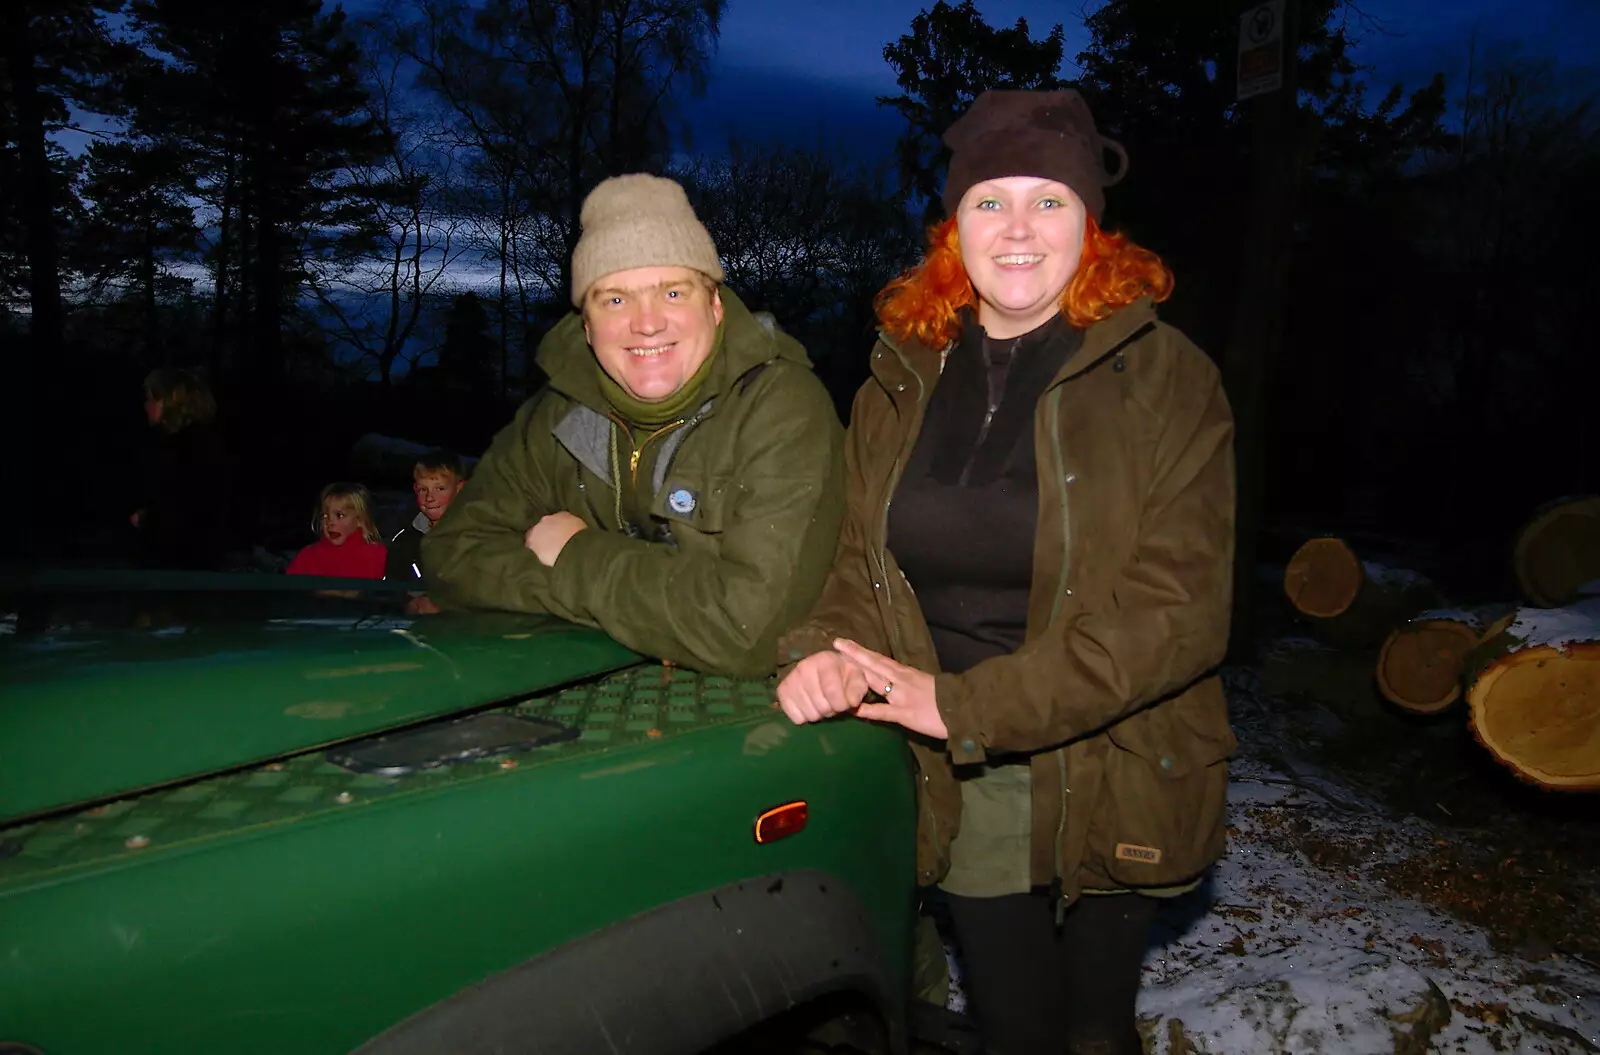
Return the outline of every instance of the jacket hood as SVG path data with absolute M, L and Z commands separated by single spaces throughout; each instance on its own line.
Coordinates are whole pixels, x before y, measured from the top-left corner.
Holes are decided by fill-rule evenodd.
M 724 311 L 722 347 L 715 360 L 705 388 L 708 397 L 720 396 L 749 370 L 776 359 L 784 359 L 810 369 L 812 365 L 801 343 L 781 330 L 768 313 L 752 313 L 728 287 L 720 286 L 718 290 Z M 606 406 L 596 374 L 596 360 L 586 338 L 581 313 L 573 312 L 561 320 L 541 341 L 535 358 L 553 388 L 576 401 L 603 412 Z

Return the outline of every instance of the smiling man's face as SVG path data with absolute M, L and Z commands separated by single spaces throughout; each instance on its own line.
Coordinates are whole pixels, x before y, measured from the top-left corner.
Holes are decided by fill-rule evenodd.
M 723 314 L 720 296 L 710 279 L 694 269 L 678 266 L 652 266 L 625 270 L 606 275 L 593 284 L 585 297 L 584 318 L 586 336 L 602 368 L 629 396 L 644 402 L 659 402 L 678 392 L 695 374 L 710 355 Z

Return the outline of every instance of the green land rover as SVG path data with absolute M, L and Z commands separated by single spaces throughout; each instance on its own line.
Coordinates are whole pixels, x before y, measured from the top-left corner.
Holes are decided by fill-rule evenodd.
M 596 631 L 542 618 L 482 613 L 408 618 L 390 587 L 276 577 L 120 574 L 18 578 L 0 585 L 0 1052 L 56 1055 L 229 1053 L 680 1053 L 733 1050 L 784 1016 L 834 1003 L 881 1029 L 883 1050 L 903 1050 L 913 908 L 913 792 L 900 736 L 856 721 L 792 728 L 772 706 L 772 684 L 697 675 L 643 660 Z

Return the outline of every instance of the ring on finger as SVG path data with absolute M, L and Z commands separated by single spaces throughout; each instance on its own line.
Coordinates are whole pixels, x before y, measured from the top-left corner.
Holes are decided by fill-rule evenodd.
M 888 697 L 892 692 L 894 687 L 892 682 L 887 682 L 881 691 L 881 696 Z

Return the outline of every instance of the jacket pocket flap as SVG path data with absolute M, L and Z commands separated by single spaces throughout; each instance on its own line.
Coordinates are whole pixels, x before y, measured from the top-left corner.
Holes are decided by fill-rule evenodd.
M 1179 777 L 1226 759 L 1236 750 L 1237 742 L 1227 722 L 1226 704 L 1219 678 L 1214 677 L 1191 688 L 1178 697 L 1145 709 L 1110 727 L 1106 732 L 1115 745 L 1138 756 L 1160 771 L 1173 777 Z

